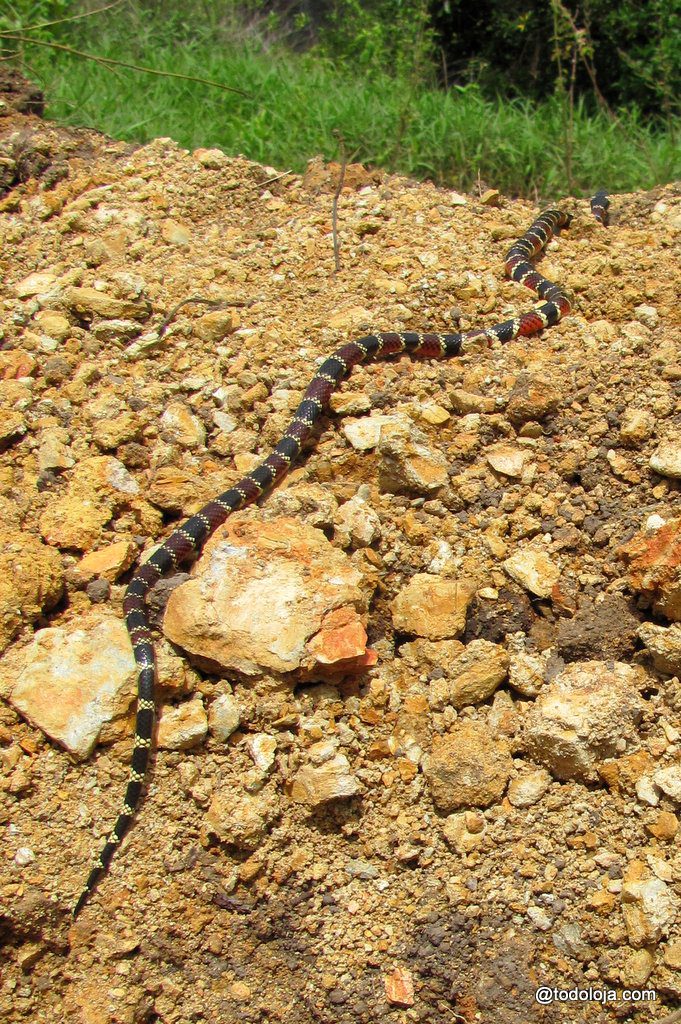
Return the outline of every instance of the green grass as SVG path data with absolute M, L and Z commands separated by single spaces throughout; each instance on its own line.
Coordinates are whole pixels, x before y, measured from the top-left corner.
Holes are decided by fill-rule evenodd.
M 115 74 L 93 63 L 33 45 L 24 52 L 25 70 L 46 89 L 49 117 L 71 124 L 93 126 L 117 138 L 141 141 L 168 135 L 185 147 L 214 146 L 283 169 L 304 170 L 307 160 L 317 154 L 338 159 L 337 131 L 343 135 L 348 158 L 461 189 L 468 189 L 478 177 L 507 193 L 548 199 L 572 192 L 586 194 L 599 185 L 614 191 L 645 189 L 681 176 L 678 136 L 643 124 L 633 112 L 623 112 L 614 120 L 577 104 L 573 116 L 571 178 L 568 173 L 565 106 L 556 96 L 537 106 L 521 100 L 486 100 L 474 85 L 444 91 L 389 77 L 379 69 L 342 68 L 312 52 L 293 55 L 278 45 L 266 46 L 260 32 L 236 27 L 180 24 L 127 13 L 88 18 L 86 35 L 60 35 L 60 41 L 99 55 L 212 80 L 249 92 L 249 99 L 202 85 L 118 69 Z

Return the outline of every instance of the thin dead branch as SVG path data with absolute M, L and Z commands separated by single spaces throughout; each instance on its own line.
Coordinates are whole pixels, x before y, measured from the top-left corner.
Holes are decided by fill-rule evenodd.
M 340 259 L 338 229 L 338 204 L 340 195 L 343 187 L 347 163 L 344 138 L 342 134 L 337 129 L 334 133 L 338 139 L 341 160 L 338 184 L 333 198 L 332 207 L 332 230 L 334 257 L 335 273 L 340 272 Z
M 237 94 L 247 98 L 252 98 L 250 94 L 240 89 L 210 80 L 165 70 L 160 70 L 133 64 L 107 57 L 103 57 L 84 52 L 68 46 L 51 41 L 42 40 L 28 36 L 6 32 L 0 32 L 0 38 L 20 42 L 26 45 L 38 45 L 58 50 L 83 59 L 90 60 L 105 66 L 120 67 L 139 72 L 158 76 L 194 82 Z
M 159 339 L 164 335 L 168 327 L 179 311 L 185 306 L 192 303 L 210 306 L 217 310 L 232 307 L 244 307 L 249 304 L 245 301 L 233 300 L 215 300 L 200 296 L 193 296 L 184 299 L 174 306 L 160 324 L 157 331 Z

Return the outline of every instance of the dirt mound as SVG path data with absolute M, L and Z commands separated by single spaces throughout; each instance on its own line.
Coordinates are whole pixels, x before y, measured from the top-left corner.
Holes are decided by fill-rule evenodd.
M 139 818 L 88 908 L 68 933 L 68 913 L 121 803 L 133 736 L 129 689 L 122 690 L 94 756 L 77 762 L 39 723 L 56 679 L 72 686 L 70 637 L 79 637 L 82 708 L 100 663 L 97 641 L 118 617 L 131 563 L 177 521 L 255 466 L 282 434 L 322 356 L 368 330 L 450 330 L 492 325 L 532 306 L 536 297 L 503 277 L 503 255 L 537 213 L 528 203 L 468 196 L 354 167 L 338 204 L 339 271 L 335 273 L 331 210 L 337 172 L 314 162 L 306 179 L 207 149 L 190 154 L 165 138 L 140 147 L 37 120 L 40 96 L 5 79 L 0 127 L 0 509 L 7 528 L 0 670 L 1 810 L 6 839 L 0 874 L 0 935 L 6 961 L 0 1003 L 6 1021 L 323 1022 L 610 1022 L 635 1012 L 621 989 L 655 989 L 661 1002 L 635 1010 L 637 1021 L 653 1021 L 681 999 L 678 830 L 681 648 L 677 609 L 681 451 L 678 274 L 681 191 L 673 186 L 612 198 L 611 227 L 596 224 L 583 201 L 563 200 L 576 217 L 541 259 L 542 274 L 566 286 L 573 314 L 539 336 L 443 362 L 389 360 L 356 369 L 285 485 L 245 515 L 251 522 L 294 516 L 332 541 L 360 581 L 372 668 L 344 676 L 208 670 L 165 645 L 164 738 Z M 618 999 L 536 1003 L 538 987 L 616 991 Z M 452 591 L 457 615 L 437 604 Z M 22 715 L 12 693 L 22 678 Z M 264 546 L 254 575 L 268 569 Z M 155 595 L 157 613 L 173 587 Z

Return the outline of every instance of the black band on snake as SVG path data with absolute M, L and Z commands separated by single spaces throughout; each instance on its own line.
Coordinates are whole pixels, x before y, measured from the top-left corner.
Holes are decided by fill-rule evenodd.
M 528 336 L 555 324 L 570 312 L 570 303 L 560 287 L 542 276 L 530 263 L 561 228 L 569 226 L 572 216 L 556 209 L 544 211 L 506 253 L 505 272 L 514 280 L 535 291 L 544 302 L 535 309 L 487 329 L 458 333 L 373 333 L 341 346 L 327 358 L 311 381 L 283 437 L 261 464 L 175 529 L 168 538 L 135 573 L 127 589 L 122 606 L 138 672 L 136 728 L 130 775 L 121 811 L 73 911 L 74 918 L 81 911 L 131 825 L 141 795 L 150 758 L 155 708 L 155 657 L 145 600 L 148 591 L 164 575 L 197 551 L 230 514 L 253 503 L 285 476 L 329 401 L 331 394 L 359 363 L 406 353 L 414 358 L 441 359 L 457 356 L 468 339 L 486 339 L 490 345 L 495 340 L 506 343 L 520 336 Z M 592 214 L 602 223 L 606 223 L 608 202 L 605 192 L 598 192 L 591 201 Z
M 610 205 L 607 193 L 603 190 L 598 190 L 590 200 L 591 213 L 602 225 L 607 226 L 609 218 L 608 210 Z

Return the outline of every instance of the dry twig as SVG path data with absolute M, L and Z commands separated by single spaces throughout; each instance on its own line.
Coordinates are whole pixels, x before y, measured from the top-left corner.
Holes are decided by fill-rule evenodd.
M 343 187 L 347 162 L 344 140 L 343 136 L 338 130 L 334 130 L 333 134 L 338 138 L 341 162 L 338 184 L 334 196 L 332 204 L 332 231 L 335 269 L 335 273 L 340 272 L 340 264 L 339 243 L 337 226 L 338 218 L 338 202 Z
M 174 306 L 160 324 L 157 331 L 159 339 L 163 336 L 172 321 L 180 310 L 186 305 L 191 303 L 195 303 L 207 305 L 217 309 L 223 309 L 231 307 L 243 307 L 247 305 L 246 301 L 232 300 L 215 300 L 200 296 L 193 296 L 184 299 Z
M 240 89 L 198 77 L 136 65 L 107 57 L 103 57 L 84 52 L 62 44 L 7 32 L 0 32 L 0 38 L 20 42 L 25 44 L 43 46 L 65 52 L 78 57 L 96 62 L 108 67 L 121 67 L 131 70 L 158 76 L 195 82 L 238 94 L 247 98 L 252 98 L 250 94 Z
M 290 169 L 280 173 L 275 176 L 268 179 L 263 182 L 259 182 L 254 184 L 251 188 L 264 188 L 284 177 L 293 173 Z

